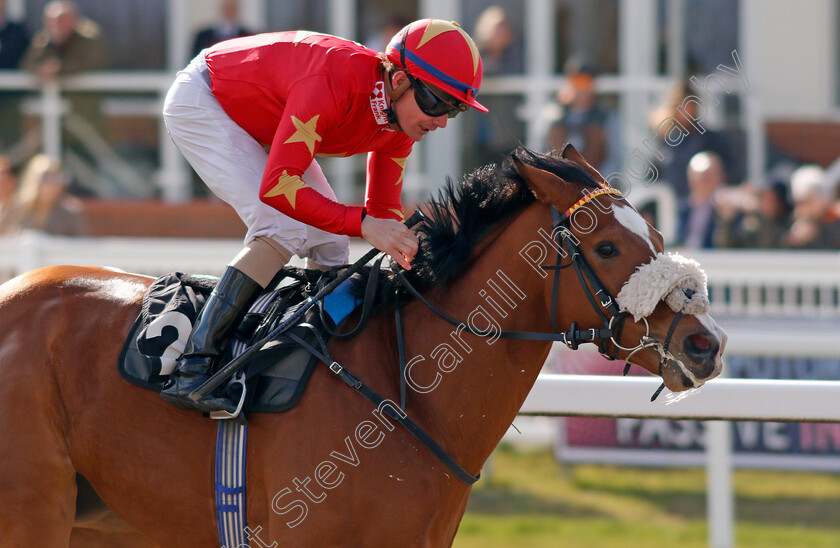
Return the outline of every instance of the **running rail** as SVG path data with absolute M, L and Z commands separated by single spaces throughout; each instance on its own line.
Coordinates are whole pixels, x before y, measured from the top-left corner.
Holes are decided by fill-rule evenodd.
M 703 386 L 688 393 L 670 393 L 666 390 L 658 400 L 650 402 L 650 396 L 662 381 L 657 377 L 632 377 L 584 375 L 541 374 L 520 410 L 522 415 L 588 416 L 742 421 L 803 422 L 840 422 L 840 381 L 775 380 L 718 378 L 710 380 Z

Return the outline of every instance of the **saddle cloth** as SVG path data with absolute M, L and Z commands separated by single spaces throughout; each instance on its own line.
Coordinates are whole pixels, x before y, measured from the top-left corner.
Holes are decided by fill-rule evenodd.
M 119 357 L 118 370 L 122 377 L 130 383 L 159 392 L 177 366 L 177 361 L 185 346 L 195 320 L 219 278 L 174 272 L 159 278 L 150 286 L 143 298 L 141 311 L 128 334 Z M 281 412 L 293 408 L 302 395 L 317 359 L 295 343 L 282 337 L 267 344 L 244 365 L 248 388 L 243 412 Z M 261 296 L 257 299 L 233 334 L 227 351 L 220 359 L 221 365 L 231 360 L 233 345 L 239 345 L 239 350 L 262 338 L 276 325 L 300 306 L 306 298 L 315 293 L 318 272 L 287 268 L 279 273 Z M 361 302 L 346 282 L 324 299 L 325 321 L 333 328 Z M 316 306 L 305 315 L 305 322 L 317 327 L 324 341 L 329 340 Z M 294 327 L 294 332 L 317 347 L 317 336 L 309 329 Z

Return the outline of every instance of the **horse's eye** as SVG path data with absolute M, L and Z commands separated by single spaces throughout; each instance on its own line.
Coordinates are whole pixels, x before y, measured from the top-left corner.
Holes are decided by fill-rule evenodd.
M 619 255 L 619 251 L 616 245 L 611 242 L 602 242 L 597 246 L 596 250 L 599 255 L 604 258 L 608 258 L 613 257 Z

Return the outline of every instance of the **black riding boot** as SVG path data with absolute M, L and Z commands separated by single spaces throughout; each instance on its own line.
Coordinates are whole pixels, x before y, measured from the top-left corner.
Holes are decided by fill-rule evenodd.
M 199 402 L 192 401 L 188 395 L 202 385 L 212 374 L 214 363 L 223 350 L 225 337 L 252 299 L 261 289 L 260 285 L 236 268 L 228 266 L 198 316 L 183 353 L 179 360 L 179 365 L 161 392 L 162 398 L 184 408 L 195 408 L 205 412 L 224 410 L 230 412 L 235 411 L 236 406 L 230 399 L 210 394 Z

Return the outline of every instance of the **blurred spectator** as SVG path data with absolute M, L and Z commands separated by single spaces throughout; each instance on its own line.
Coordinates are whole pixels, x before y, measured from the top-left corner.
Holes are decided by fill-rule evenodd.
M 472 134 L 475 135 L 475 150 L 466 151 L 465 166 L 468 170 L 490 163 L 497 162 L 519 142 L 525 139 L 525 125 L 517 116 L 519 106 L 522 102 L 521 95 L 493 95 L 483 97 L 482 102 L 489 110 L 488 114 L 480 116 L 468 116 Z M 489 77 L 522 73 L 524 63 L 522 41 L 515 31 L 508 15 L 501 6 L 490 6 L 481 13 L 476 22 L 473 36 L 482 58 L 485 80 Z
M 655 158 L 651 159 L 657 167 L 660 180 L 670 185 L 680 200 L 686 198 L 689 193 L 687 170 L 689 162 L 695 155 L 703 151 L 711 151 L 721 157 L 727 166 L 732 164 L 725 137 L 718 132 L 705 127 L 703 134 L 692 125 L 690 118 L 698 119 L 697 106 L 694 102 L 687 102 L 684 108 L 680 108 L 685 98 L 697 94 L 682 80 L 678 80 L 664 97 L 660 105 L 650 114 L 649 123 L 660 138 L 655 141 L 664 159 Z M 675 136 L 678 131 L 684 135 L 679 143 L 674 145 L 665 142 L 663 133 L 672 129 L 671 138 Z
M 8 20 L 6 17 L 6 0 L 0 0 L 0 69 L 17 69 L 21 59 L 28 45 L 29 40 L 26 28 L 20 23 Z
M 791 178 L 791 188 L 794 204 L 793 224 L 786 240 L 787 246 L 803 249 L 840 249 L 840 221 L 837 210 L 833 207 L 834 189 L 827 181 L 823 169 L 816 165 L 806 165 L 796 169 Z
M 687 172 L 689 191 L 688 197 L 681 202 L 677 233 L 677 246 L 694 249 L 714 247 L 715 225 L 718 217 L 715 195 L 725 182 L 725 172 L 722 161 L 718 155 L 712 152 L 704 151 L 693 156 L 689 162 Z
M 490 6 L 483 11 L 477 19 L 474 33 L 476 45 L 480 51 L 485 75 L 515 74 L 523 72 L 523 53 L 522 44 L 514 30 L 509 17 L 501 6 Z
M 25 56 L 23 63 L 24 68 L 36 74 L 44 80 L 50 80 L 56 77 L 85 71 L 105 69 L 108 63 L 108 51 L 98 25 L 91 20 L 81 17 L 75 4 L 68 0 L 53 0 L 44 7 L 44 29 L 36 34 Z
M 738 187 L 721 189 L 717 192 L 716 199 L 718 218 L 715 239 L 716 246 L 730 248 L 758 248 L 771 249 L 784 247 L 786 237 L 791 225 L 792 204 L 789 195 L 788 185 L 783 181 L 774 181 L 767 185 L 757 188 L 747 182 Z
M 567 142 L 572 144 L 584 157 L 587 161 L 603 173 L 610 174 L 603 166 L 608 154 L 607 123 L 607 112 L 598 106 L 594 86 L 595 71 L 591 66 L 584 64 L 578 57 L 572 57 L 564 66 L 566 81 L 565 85 L 557 94 L 557 120 L 550 126 L 547 140 L 548 150 L 561 149 Z
M 14 195 L 18 186 L 18 181 L 14 173 L 10 161 L 5 157 L 0 155 L 0 221 L 7 215 L 12 203 Z
M 21 23 L 11 21 L 6 18 L 6 0 L 0 0 L 0 69 L 5 70 L 17 69 L 29 42 L 27 31 Z M 0 91 L 0 139 L 0 149 L 7 150 L 20 140 L 21 124 L 21 115 L 20 106 L 25 93 L 17 91 Z
M 32 158 L 26 167 L 21 177 L 21 181 L 8 212 L 0 220 L 0 233 L 6 234 L 15 233 L 25 229 L 37 230 L 59 235 L 81 235 L 86 233 L 81 201 L 66 192 L 68 178 L 59 161 L 44 154 L 39 154 Z
M 653 227 L 659 229 L 658 219 L 657 217 L 658 213 L 657 209 L 658 209 L 657 203 L 655 201 L 651 201 L 646 203 L 642 206 L 637 209 L 639 213 L 645 221 Z
M 192 57 L 196 56 L 200 51 L 222 41 L 230 39 L 254 34 L 252 31 L 240 25 L 239 20 L 240 13 L 239 4 L 239 0 L 221 0 L 219 10 L 219 18 L 217 22 L 211 26 L 200 30 L 196 33 L 193 44 L 193 50 Z
M 17 179 L 11 167 L 11 164 L 6 156 L 0 156 L 0 227 L 4 218 L 8 215 L 18 184 Z M 0 283 L 7 281 L 16 275 L 15 269 L 11 266 L 7 269 L 0 267 Z
M 68 0 L 54 0 L 46 4 L 43 12 L 44 28 L 36 34 L 23 60 L 23 68 L 34 73 L 45 82 L 53 81 L 59 77 L 86 71 L 103 70 L 108 66 L 108 49 L 98 25 L 92 21 L 81 16 L 75 3 Z M 101 94 L 88 92 L 68 92 L 63 94 L 70 104 L 70 111 L 63 119 L 62 137 L 64 145 L 79 159 L 91 164 L 96 163 L 89 142 L 99 136 L 104 136 L 106 132 L 105 120 L 101 110 Z

